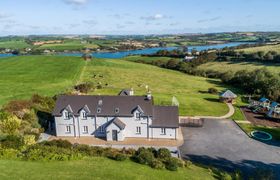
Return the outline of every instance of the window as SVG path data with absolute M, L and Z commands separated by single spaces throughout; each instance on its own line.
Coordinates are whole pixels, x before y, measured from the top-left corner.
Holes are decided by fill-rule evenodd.
M 119 108 L 115 108 L 115 113 L 119 113 Z
M 70 126 L 66 126 L 66 133 L 69 133 L 67 134 L 71 133 L 71 127 Z
M 84 134 L 88 134 L 88 126 L 83 126 L 83 132 Z
M 97 113 L 101 113 L 101 108 L 97 108 Z
M 141 134 L 141 127 L 136 127 L 136 132 L 137 134 Z
M 70 120 L 70 113 L 66 111 L 65 113 L 64 111 L 64 118 L 68 120 L 69 118 Z
M 82 118 L 84 119 L 88 118 L 86 116 L 86 112 L 82 112 Z
M 161 128 L 161 133 L 162 135 L 166 135 L 166 128 Z
M 140 113 L 136 113 L 136 118 L 139 119 L 140 119 Z

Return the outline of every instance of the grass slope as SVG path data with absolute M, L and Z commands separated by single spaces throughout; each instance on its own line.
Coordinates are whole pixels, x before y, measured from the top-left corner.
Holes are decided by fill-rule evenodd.
M 242 70 L 246 70 L 251 71 L 262 68 L 266 68 L 272 72 L 275 73 L 279 73 L 280 71 L 280 64 L 267 64 L 255 62 L 208 62 L 210 63 L 206 63 L 199 66 L 198 69 L 203 70 L 208 70 L 220 72 L 226 72 L 230 71 L 235 72 Z
M 89 158 L 91 159 L 77 161 L 59 162 L 34 162 L 22 161 L 0 160 L 0 179 L 18 179 L 20 176 L 20 179 L 26 179 L 30 180 L 35 179 L 100 179 L 140 179 L 170 179 L 171 176 L 174 179 L 203 179 L 208 180 L 214 179 L 215 174 L 210 173 L 208 170 L 191 164 L 190 168 L 180 169 L 176 172 L 173 172 L 165 170 L 156 170 L 144 165 L 141 165 L 128 160 L 123 162 L 114 161 L 104 158 Z
M 280 53 L 280 45 L 267 45 L 265 46 L 256 47 L 248 48 L 241 49 L 238 51 L 244 51 L 246 53 L 254 53 L 260 51 L 268 52 L 269 51 L 275 51 L 279 53 Z
M 0 71 L 0 105 L 2 105 L 8 101 L 8 100 L 17 99 L 29 98 L 32 94 L 37 93 L 50 96 L 63 91 L 68 88 L 75 84 L 80 74 L 84 61 L 81 61 L 80 58 L 62 57 L 34 56 L 22 56 L 20 57 L 0 58 L 0 67 L 2 67 Z
M 10 40 L 12 41 L 0 41 L 0 48 L 6 48 L 17 49 L 21 49 L 25 48 L 30 47 L 30 45 L 26 43 L 26 42 L 22 40 L 17 40 L 19 41 L 15 40 Z
M 101 83 L 104 88 L 95 90 L 90 94 L 116 95 L 121 89 L 133 87 L 137 95 L 144 95 L 146 92 L 145 86 L 148 85 L 154 95 L 156 104 L 163 105 L 170 105 L 173 95 L 180 101 L 180 115 L 211 115 L 216 116 L 226 114 L 228 110 L 226 105 L 217 101 L 218 97 L 207 93 L 202 93 L 202 91 L 206 91 L 211 87 L 215 87 L 222 90 L 219 80 L 190 76 L 182 73 L 153 66 L 120 60 L 114 60 L 96 59 L 87 63 L 76 57 L 35 56 L 22 56 L 20 57 L 0 58 L 0 66 L 5 68 L 0 69 L 0 106 L 12 99 L 20 99 L 29 98 L 32 94 L 36 93 L 44 95 L 51 96 L 64 91 L 68 88 L 72 88 L 74 84 L 85 82 L 92 82 L 95 84 Z M 94 74 L 99 75 L 93 79 Z
M 117 94 L 122 88 L 134 88 L 136 94 L 141 95 L 145 94 L 146 92 L 145 86 L 148 85 L 154 96 L 156 104 L 165 105 L 170 105 L 173 95 L 180 101 L 180 115 L 223 115 L 227 113 L 226 105 L 217 101 L 218 97 L 207 93 L 201 93 L 201 91 L 206 91 L 211 87 L 215 87 L 221 90 L 220 84 L 220 80 L 209 79 L 200 77 L 190 76 L 182 73 L 153 66 L 119 60 L 104 60 L 96 59 L 93 61 L 88 63 L 88 65 L 84 71 L 82 81 L 87 82 L 101 83 L 103 87 L 102 89 L 98 89 L 91 94 Z M 94 73 L 98 78 L 93 78 Z M 108 83 L 108 87 L 104 85 Z

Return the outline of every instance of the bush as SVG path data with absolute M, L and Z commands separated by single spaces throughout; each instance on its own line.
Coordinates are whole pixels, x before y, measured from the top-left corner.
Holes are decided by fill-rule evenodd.
M 178 167 L 179 167 L 179 163 L 177 158 L 172 157 L 168 159 L 165 164 L 166 169 L 167 169 L 171 171 L 177 171 Z
M 163 169 L 165 167 L 163 163 L 161 163 L 163 162 L 157 159 L 155 159 L 153 160 L 152 161 L 150 165 L 152 168 L 157 169 Z
M 150 150 L 143 148 L 139 148 L 136 152 L 136 153 L 133 157 L 134 160 L 137 160 L 135 161 L 141 164 L 151 164 L 151 163 L 154 159 L 154 155 Z
M 171 158 L 171 154 L 169 150 L 165 148 L 161 148 L 157 151 L 156 158 L 157 158 L 164 162 Z
M 0 148 L 0 158 L 3 159 L 17 159 L 20 154 L 20 151 L 19 151 L 15 149 L 6 149 Z
M 219 91 L 215 88 L 209 88 L 208 91 L 208 93 L 213 94 L 217 94 L 218 92 Z
M 69 141 L 65 140 L 57 139 L 59 140 L 45 141 L 40 144 L 47 146 L 54 146 L 64 148 L 71 149 L 73 146 Z
M 123 161 L 127 159 L 127 156 L 126 155 L 121 153 L 118 153 L 116 154 L 114 159 L 118 161 Z
M 93 83 L 87 82 L 82 84 L 77 85 L 73 88 L 76 88 L 74 89 L 81 92 L 82 93 L 87 93 L 93 89 L 94 88 Z
M 190 167 L 192 164 L 192 162 L 188 160 L 186 160 L 184 164 L 185 164 L 185 167 Z
M 1 147 L 5 148 L 18 149 L 19 149 L 24 145 L 22 137 L 19 136 L 9 135 L 5 137 L 3 137 L 0 141 Z

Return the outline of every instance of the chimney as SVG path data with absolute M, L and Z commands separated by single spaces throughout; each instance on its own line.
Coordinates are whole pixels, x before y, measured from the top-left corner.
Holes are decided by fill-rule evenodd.
M 129 96 L 134 96 L 134 89 L 132 87 L 129 91 Z
M 149 101 L 150 100 L 152 99 L 152 95 L 151 91 L 148 91 L 146 97 Z

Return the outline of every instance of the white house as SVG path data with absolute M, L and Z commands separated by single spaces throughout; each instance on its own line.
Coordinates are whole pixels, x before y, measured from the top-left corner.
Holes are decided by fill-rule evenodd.
M 144 138 L 151 139 L 155 138 L 176 139 L 179 125 L 178 106 L 154 106 L 152 96 L 133 96 L 133 92 L 122 91 L 119 96 L 81 96 L 75 95 L 65 96 L 61 96 L 57 99 L 55 108 L 53 114 L 55 121 L 56 136 L 61 137 L 75 137 L 77 138 L 85 136 L 104 138 L 109 141 L 122 141 L 126 138 Z

